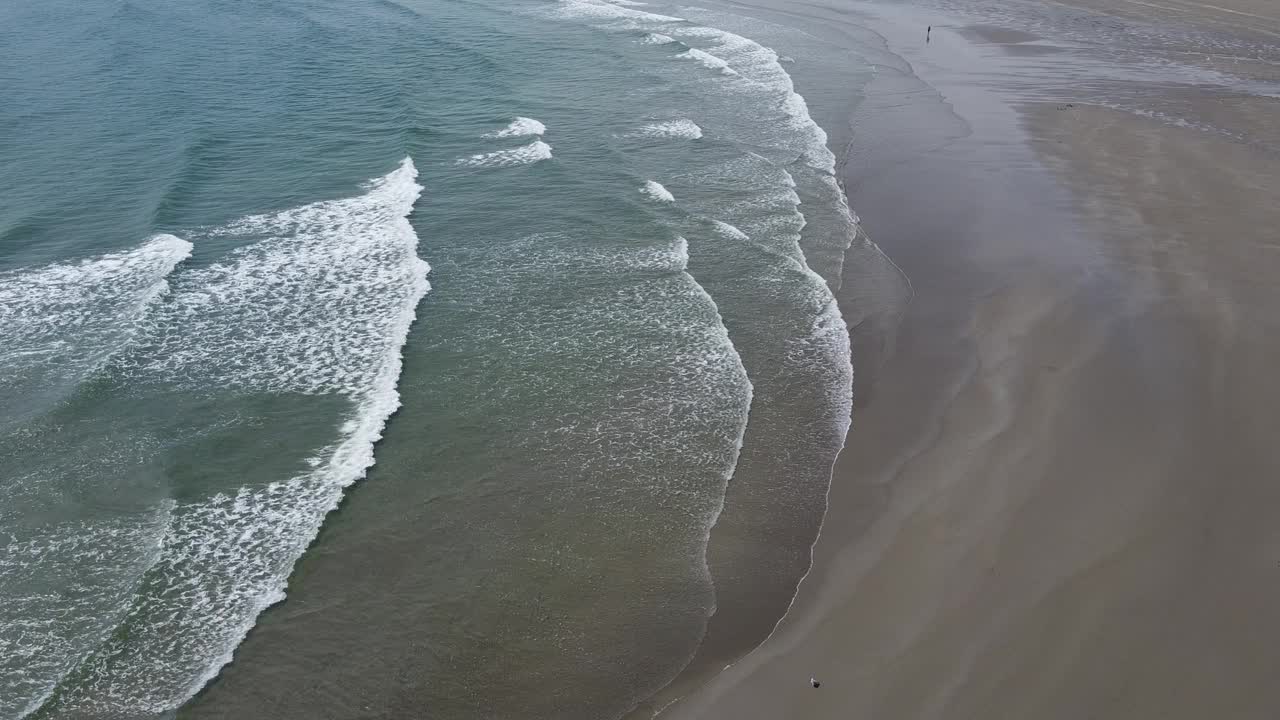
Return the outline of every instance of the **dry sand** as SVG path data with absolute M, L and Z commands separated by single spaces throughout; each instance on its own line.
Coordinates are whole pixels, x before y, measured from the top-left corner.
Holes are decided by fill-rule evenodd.
M 1271 100 L 1170 88 L 1185 115 L 1212 119 L 1219 132 L 1178 126 L 1097 106 L 976 102 L 953 73 L 935 91 L 887 86 L 869 98 L 857 120 L 865 136 L 898 138 L 855 156 L 849 170 L 849 192 L 871 235 L 910 275 L 917 293 L 899 332 L 896 353 L 863 401 L 836 473 L 815 562 L 787 616 L 766 643 L 667 710 L 663 718 L 936 718 L 1275 719 L 1280 713 L 1280 348 L 1280 155 L 1274 142 L 1280 104 Z M 1256 0 L 1138 3 L 1165 21 L 1214 28 L 1244 21 L 1256 35 L 1279 27 L 1280 4 Z M 1017 29 L 968 28 L 950 41 L 1023 42 Z M 954 107 L 961 130 L 942 121 L 911 124 L 942 106 Z

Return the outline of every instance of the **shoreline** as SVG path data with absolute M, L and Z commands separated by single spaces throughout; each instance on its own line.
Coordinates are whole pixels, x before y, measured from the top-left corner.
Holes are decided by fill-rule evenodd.
M 1279 620 L 1264 609 L 1280 590 L 1262 562 L 1233 563 L 1226 553 L 1280 545 L 1254 505 L 1275 499 L 1265 480 L 1280 461 L 1264 444 L 1268 391 L 1227 393 L 1232 367 L 1262 371 L 1276 350 L 1256 333 L 1232 362 L 1201 348 L 1241 345 L 1238 314 L 1277 300 L 1262 271 L 1250 271 L 1257 248 L 1280 248 L 1275 213 L 1260 196 L 1280 164 L 1196 123 L 1207 118 L 1275 151 L 1263 120 L 1278 109 L 1261 98 L 1239 104 L 1245 111 L 1223 112 L 1213 92 L 1174 88 L 1184 126 L 1099 105 L 1023 97 L 998 86 L 999 72 L 1060 50 L 1017 27 L 935 24 L 930 55 L 914 47 L 905 74 L 884 79 L 859 109 L 846 172 L 846 192 L 869 233 L 917 286 L 901 330 L 898 351 L 869 396 L 856 375 L 853 425 L 837 464 L 812 567 L 769 640 L 665 709 L 664 717 L 915 717 L 1132 717 L 1135 712 L 1187 718 L 1248 709 L 1232 717 L 1262 717 L 1280 701 L 1261 679 L 1280 667 L 1280 657 L 1235 631 L 1229 641 L 1210 641 L 1213 590 L 1195 589 L 1196 582 L 1232 566 L 1232 589 L 1265 628 Z M 1182 259 L 1154 248 L 1176 223 L 1197 220 L 1175 210 L 1181 194 L 1202 197 L 1197 232 L 1219 225 L 1246 237 L 1232 267 L 1216 267 L 1181 243 Z M 1212 552 L 1203 549 L 1201 503 L 1220 504 L 1204 474 L 1231 461 L 1246 473 L 1238 483 L 1251 502 L 1213 511 L 1214 518 L 1249 519 L 1236 542 Z M 1189 628 L 1227 666 L 1206 682 L 1200 663 L 1159 637 Z M 873 28 L 900 49 L 915 30 L 918 8 L 875 6 L 884 12 Z M 1222 413 L 1250 418 L 1248 438 L 1194 442 Z M 1212 180 L 1225 190 L 1185 178 L 1226 154 L 1230 164 Z M 1216 365 L 1209 388 L 1195 396 L 1178 388 L 1203 383 L 1204 367 Z M 1136 673 L 1121 657 L 1143 658 L 1163 672 Z M 1214 293 L 1222 281 L 1240 288 L 1230 304 Z M 1185 552 L 1201 558 L 1194 573 L 1180 569 Z M 1150 150 L 1124 156 L 1123 137 Z M 1124 680 L 1148 686 L 1144 696 L 1116 685 Z M 1158 165 L 1164 153 L 1181 154 L 1185 164 Z M 1090 150 L 1099 144 L 1127 162 L 1127 166 Z M 1130 169 L 1144 168 L 1146 184 L 1135 188 Z M 1196 602 L 1174 602 L 1175 593 L 1193 594 Z M 1161 306 L 1178 294 L 1176 310 Z
M 825 512 L 805 524 L 791 526 L 788 532 L 801 534 L 811 530 L 813 539 L 805 547 L 805 564 L 792 574 L 793 585 L 779 586 L 775 577 L 766 588 L 755 584 L 743 548 L 756 547 L 767 540 L 760 537 L 761 510 L 740 494 L 735 500 L 732 488 L 726 496 L 726 510 L 711 531 L 708 555 L 717 582 L 717 611 L 709 617 L 708 627 L 691 659 L 669 683 L 621 716 L 629 720 L 655 717 L 679 702 L 683 696 L 747 655 L 772 636 L 795 603 L 799 587 L 813 567 L 812 559 Z M 872 385 L 864 379 L 875 376 L 892 351 L 893 335 L 912 293 L 910 280 L 858 222 L 849 247 L 842 252 L 837 279 L 847 292 L 832 288 L 853 344 L 858 346 L 850 360 L 854 370 L 853 403 L 855 407 L 866 402 L 861 393 Z M 826 115 L 820 126 L 828 135 L 828 146 L 836 156 L 835 174 L 843 201 L 856 219 L 859 209 L 850 202 L 844 171 L 850 139 L 848 129 L 829 125 L 833 116 L 848 117 L 841 109 L 854 104 L 855 94 L 790 74 L 814 117 Z M 765 8 L 754 8 L 744 18 L 763 18 L 794 31 L 818 31 L 781 20 Z M 826 246 L 804 247 L 810 262 L 825 260 Z M 835 48 L 840 45 L 823 32 L 822 44 Z M 740 3 L 727 3 L 735 14 L 743 11 Z M 833 473 L 838 462 L 838 454 L 827 471 Z M 822 100 L 815 104 L 817 94 L 822 93 Z

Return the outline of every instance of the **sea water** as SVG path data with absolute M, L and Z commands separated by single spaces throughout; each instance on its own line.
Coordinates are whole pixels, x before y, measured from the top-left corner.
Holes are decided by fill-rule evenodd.
M 848 333 L 832 293 L 857 224 L 836 181 L 836 159 L 771 42 L 808 42 L 784 29 L 706 10 L 626 1 L 268 0 L 19 0 L 0 8 L 0 591 L 0 717 L 153 717 L 184 707 L 194 715 L 323 717 L 370 704 L 428 717 L 617 716 L 670 680 L 690 658 L 717 603 L 705 547 L 733 482 L 786 512 L 820 514 L 831 465 L 848 425 L 852 376 Z

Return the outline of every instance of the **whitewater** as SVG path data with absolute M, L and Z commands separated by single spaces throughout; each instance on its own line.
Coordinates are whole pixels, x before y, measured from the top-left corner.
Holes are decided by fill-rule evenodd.
M 304 460 L 310 471 L 255 487 L 238 487 L 196 503 L 161 501 L 138 528 L 87 517 L 0 549 L 1 619 L 16 622 L 22 617 L 58 617 L 54 597 L 23 593 L 33 571 L 67 563 L 69 572 L 89 556 L 119 572 L 115 579 L 99 568 L 86 596 L 83 577 L 75 582 L 89 613 L 95 600 L 107 607 L 95 629 L 76 616 L 35 625 L 15 644 L 6 643 L 0 684 L 26 689 L 34 699 L 2 710 L 22 715 L 39 708 L 71 673 L 84 678 L 52 701 L 58 712 L 91 713 L 161 712 L 179 705 L 215 675 L 264 608 L 284 598 L 286 576 L 343 494 L 374 462 L 372 450 L 389 415 L 397 408 L 401 353 L 418 302 L 428 290 L 427 264 L 416 256 L 418 238 L 406 219 L 421 191 L 413 161 L 406 158 L 396 171 L 370 182 L 366 194 L 238 220 L 226 226 L 196 232 L 195 237 L 266 236 L 201 269 L 178 270 L 193 244 L 172 236 L 159 237 L 132 251 L 0 276 L 0 297 L 23 298 L 15 313 L 27 321 L 7 324 L 4 335 L 25 347 L 53 347 L 100 364 L 109 355 L 115 381 L 138 387 L 176 386 L 200 394 L 233 390 L 342 397 L 349 407 L 333 442 Z M 125 540 L 141 549 L 135 557 L 117 557 L 106 548 Z

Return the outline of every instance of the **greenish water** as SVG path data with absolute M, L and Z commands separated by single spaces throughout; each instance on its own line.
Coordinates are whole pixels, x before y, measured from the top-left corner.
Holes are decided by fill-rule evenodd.
M 849 420 L 851 374 L 847 331 L 829 288 L 857 228 L 834 177 L 835 158 L 784 68 L 794 61 L 760 43 L 805 47 L 813 38 L 711 10 L 579 0 L 567 2 L 18 0 L 0 14 L 0 343 L 0 717 L 134 718 L 168 714 L 208 687 L 185 712 L 220 717 L 352 717 L 373 706 L 389 716 L 504 717 L 616 716 L 669 681 L 695 651 L 717 600 L 705 550 L 730 482 L 752 489 L 752 502 L 816 519 Z M 865 66 L 848 62 L 848 85 L 864 82 Z

